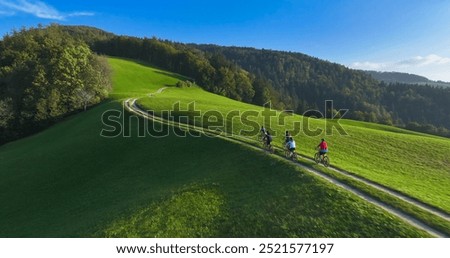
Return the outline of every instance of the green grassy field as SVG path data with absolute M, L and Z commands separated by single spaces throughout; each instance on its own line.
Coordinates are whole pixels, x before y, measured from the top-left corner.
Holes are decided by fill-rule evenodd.
M 145 124 L 142 118 L 129 118 L 129 114 L 124 114 L 124 121 L 130 121 L 126 126 L 131 128 L 131 137 L 104 138 L 100 136 L 101 130 L 105 128 L 101 121 L 102 114 L 109 110 L 122 110 L 120 98 L 141 96 L 177 81 L 178 76 L 129 61 L 110 58 L 114 73 L 114 100 L 72 117 L 38 134 L 0 147 L 0 187 L 2 191 L 0 198 L 0 237 L 425 237 L 430 236 L 369 203 L 321 179 L 307 173 L 287 161 L 275 158 L 260 151 L 216 138 L 190 136 L 181 138 L 172 133 L 165 138 L 137 137 L 136 132 Z M 177 91 L 170 89 L 157 97 L 169 96 L 173 93 L 180 95 L 192 93 L 183 90 Z M 200 99 L 207 95 L 197 89 L 191 89 Z M 130 77 L 130 69 L 135 74 Z
M 329 144 L 331 158 L 333 165 L 404 193 L 421 201 L 450 213 L 450 158 L 447 153 L 450 148 L 450 139 L 436 137 L 387 126 L 343 120 L 341 124 L 347 135 L 341 135 L 334 129 L 330 135 L 325 134 L 326 122 L 322 119 L 306 119 L 297 115 L 285 117 L 286 125 L 281 125 L 277 122 L 278 118 L 272 118 L 270 125 L 272 133 L 276 135 L 275 141 L 278 146 L 282 145 L 284 130 L 292 130 L 294 121 L 302 122 L 303 129 L 309 126 L 311 131 L 321 128 L 323 132 L 315 136 L 308 136 L 304 130 L 295 137 L 299 153 L 312 157 L 315 152 L 314 148 L 324 136 Z M 146 96 L 137 102 L 142 106 L 151 110 L 155 110 L 158 115 L 162 115 L 161 110 L 171 110 L 174 103 L 180 102 L 181 109 L 187 110 L 188 104 L 195 101 L 196 109 L 204 113 L 211 110 L 219 111 L 223 116 L 223 124 L 233 125 L 233 127 L 226 126 L 221 129 L 239 135 L 250 135 L 250 132 L 241 132 L 250 128 L 244 125 L 240 119 L 235 117 L 227 119 L 227 114 L 234 110 L 245 111 L 257 111 L 260 115 L 263 108 L 231 100 L 227 98 L 212 94 L 197 87 L 192 88 L 169 88 L 162 94 L 150 98 Z M 195 123 L 200 126 L 211 125 L 207 120 L 198 119 Z M 263 124 L 262 115 L 250 118 L 259 124 Z M 334 120 L 329 125 L 337 124 Z M 309 125 L 304 122 L 308 121 Z
M 120 99 L 130 97 L 142 97 L 149 93 L 157 90 L 162 87 L 169 86 L 175 86 L 176 82 L 183 78 L 182 76 L 151 67 L 134 61 L 123 59 L 108 59 L 113 72 L 113 78 L 114 90 L 109 96 L 114 99 Z

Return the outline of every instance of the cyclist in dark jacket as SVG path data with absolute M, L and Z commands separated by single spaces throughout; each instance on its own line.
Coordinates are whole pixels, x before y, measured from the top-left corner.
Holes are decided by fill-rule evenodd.
M 266 131 L 265 137 L 266 145 L 269 146 L 270 146 L 270 145 L 272 141 L 272 137 L 269 131 Z

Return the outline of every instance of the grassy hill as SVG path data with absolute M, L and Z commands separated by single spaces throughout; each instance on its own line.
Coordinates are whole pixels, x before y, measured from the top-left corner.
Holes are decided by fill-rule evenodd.
M 340 123 L 347 134 L 342 135 L 337 130 L 333 130 L 330 134 L 326 134 L 326 121 L 321 119 L 309 119 L 296 115 L 285 116 L 285 125 L 280 125 L 277 121 L 281 113 L 277 112 L 277 117 L 272 118 L 270 125 L 271 131 L 275 136 L 275 143 L 281 147 L 284 140 L 284 131 L 294 129 L 293 122 L 302 122 L 301 131 L 295 138 L 299 146 L 297 151 L 306 156 L 312 157 L 315 152 L 314 148 L 323 136 L 330 144 L 330 155 L 333 165 L 351 172 L 355 174 L 404 193 L 447 212 L 450 213 L 450 170 L 450 159 L 446 153 L 450 148 L 450 139 L 423 134 L 387 126 L 348 120 L 344 120 Z M 181 110 L 188 110 L 188 103 L 195 102 L 196 109 L 204 113 L 211 110 L 216 110 L 222 113 L 224 118 L 224 124 L 233 125 L 221 129 L 239 135 L 243 134 L 242 130 L 250 130 L 238 118 L 226 119 L 227 115 L 233 110 L 246 111 L 256 111 L 259 115 L 251 118 L 259 124 L 263 124 L 262 107 L 256 106 L 235 101 L 209 93 L 197 87 L 192 88 L 169 88 L 162 94 L 151 97 L 146 97 L 139 100 L 140 105 L 154 111 L 160 116 L 162 110 L 171 110 L 174 103 L 180 102 Z M 309 127 L 313 131 L 320 128 L 323 132 L 315 136 L 308 136 L 305 130 Z M 199 118 L 196 125 L 208 127 L 208 123 L 203 123 Z M 336 125 L 336 121 L 328 121 L 328 126 Z
M 145 95 L 160 88 L 172 85 L 181 77 L 131 61 L 111 58 L 110 62 L 114 72 L 114 90 L 111 100 L 79 115 L 73 116 L 41 133 L 0 147 L 0 187 L 2 191 L 0 198 L 0 237 L 200 237 L 423 237 L 430 236 L 371 204 L 333 185 L 302 170 L 290 163 L 245 146 L 215 138 L 189 136 L 181 138 L 176 136 L 176 128 L 171 128 L 171 134 L 164 138 L 138 137 L 136 133 L 144 124 L 144 120 L 125 113 L 119 118 L 125 121 L 124 127 L 130 129 L 131 137 L 104 138 L 99 134 L 105 128 L 100 117 L 108 110 L 122 110 L 121 102 L 123 98 L 144 96 L 143 104 L 162 108 L 175 99 L 184 100 L 195 97 L 199 105 L 212 106 L 217 97 L 216 109 L 223 111 L 217 104 L 226 104 L 228 108 L 245 108 L 250 107 L 203 91 L 197 88 L 181 89 L 170 88 L 150 101 Z M 331 137 L 333 162 L 341 166 L 369 164 L 357 155 L 348 158 L 351 152 Z M 299 138 L 302 154 L 311 154 L 317 139 Z M 434 141 L 441 148 L 448 142 L 439 138 L 415 136 L 419 140 Z M 435 170 L 420 172 L 433 178 L 437 176 Z M 348 129 L 356 136 L 361 129 L 348 125 Z M 444 182 L 449 172 L 444 170 L 441 174 Z M 166 126 L 155 123 L 153 127 L 157 130 Z M 361 174 L 370 170 L 362 166 Z M 442 182 L 433 182 L 437 187 L 441 187 Z M 435 161 L 445 160 L 438 156 Z

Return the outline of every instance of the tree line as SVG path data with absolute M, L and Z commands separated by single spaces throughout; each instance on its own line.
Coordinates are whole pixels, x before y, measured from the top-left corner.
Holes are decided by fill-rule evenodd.
M 46 27 L 23 29 L 4 36 L 0 43 L 0 144 L 36 132 L 50 125 L 71 113 L 84 110 L 89 106 L 97 103 L 106 98 L 111 89 L 110 70 L 106 59 L 93 53 L 86 43 L 73 37 L 56 24 Z
M 450 115 L 445 111 L 450 109 L 450 89 L 436 87 L 405 84 L 388 84 L 375 80 L 370 74 L 299 53 L 239 47 L 225 47 L 214 45 L 185 44 L 152 38 L 141 38 L 113 35 L 94 28 L 75 28 L 80 31 L 75 33 L 86 40 L 94 51 L 103 54 L 138 59 L 159 67 L 188 76 L 206 90 L 238 100 L 259 105 L 270 101 L 275 108 L 290 110 L 302 114 L 309 110 L 318 110 L 325 113 L 325 100 L 333 100 L 336 109 L 344 108 L 350 110 L 346 117 L 357 120 L 393 125 L 419 131 L 446 136 L 450 136 Z M 336 110 L 326 110 L 330 113 L 336 113 Z M 67 27 L 69 31 L 75 27 Z
M 198 85 L 211 92 L 235 99 L 241 101 L 249 103 L 263 104 L 271 100 L 270 96 L 274 91 L 266 81 L 253 75 L 220 54 L 212 53 L 208 53 L 185 44 L 178 43 L 159 39 L 155 37 L 149 38 L 140 38 L 110 34 L 95 28 L 84 27 L 62 26 L 66 31 L 78 38 L 81 38 L 88 43 L 92 50 L 100 54 L 129 58 L 143 61 L 151 65 L 167 70 L 181 74 L 189 78 Z
M 232 62 L 224 58 L 220 55 L 208 54 L 183 45 L 157 39 L 157 38 L 141 38 L 121 36 L 114 36 L 106 40 L 101 40 L 96 42 L 91 46 L 93 50 L 99 53 L 109 55 L 137 59 L 169 71 L 175 72 L 191 78 L 197 84 L 209 91 L 241 101 L 252 103 L 256 94 L 253 85 L 256 78 Z

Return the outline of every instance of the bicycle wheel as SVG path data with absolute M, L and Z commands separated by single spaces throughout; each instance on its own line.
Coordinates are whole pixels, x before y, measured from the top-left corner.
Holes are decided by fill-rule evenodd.
M 268 146 L 268 150 L 272 155 L 275 151 L 272 145 L 270 145 Z
M 298 160 L 298 156 L 296 152 L 295 151 L 293 152 L 291 157 L 294 162 L 297 162 Z
M 288 158 L 290 157 L 290 152 L 287 150 L 285 150 L 285 157 Z
M 315 160 L 316 164 L 319 164 L 320 160 L 320 154 L 319 153 L 315 153 L 314 158 L 314 162 Z
M 323 161 L 324 166 L 327 167 L 329 166 L 330 162 L 330 161 L 328 156 L 324 156 Z

